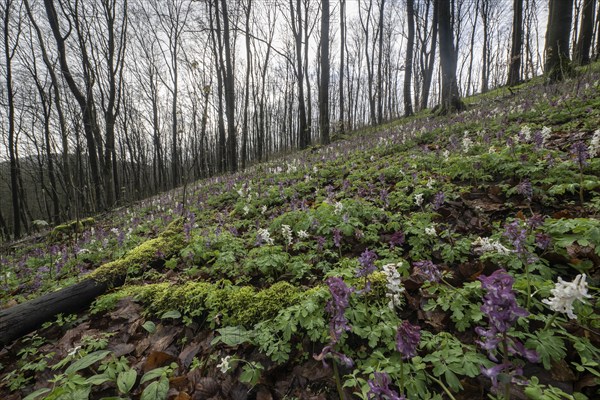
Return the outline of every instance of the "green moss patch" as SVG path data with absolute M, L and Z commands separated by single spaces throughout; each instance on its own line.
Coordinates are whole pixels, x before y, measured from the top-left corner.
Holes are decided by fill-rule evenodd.
M 119 259 L 102 265 L 90 274 L 90 278 L 100 282 L 110 282 L 119 277 L 127 275 L 128 271 L 134 271 L 145 265 L 155 260 L 166 259 L 178 253 L 185 245 L 185 241 L 182 233 L 183 221 L 181 218 L 172 222 L 163 233 L 156 238 L 148 240 L 130 251 L 126 255 Z

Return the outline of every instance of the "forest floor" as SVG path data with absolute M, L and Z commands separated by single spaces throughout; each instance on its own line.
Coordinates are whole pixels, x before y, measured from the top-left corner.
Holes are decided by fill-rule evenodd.
M 534 80 L 510 91 L 503 88 L 467 99 L 468 111 L 444 117 L 426 113 L 335 138 L 333 145 L 316 147 L 254 166 L 244 172 L 204 180 L 95 219 L 79 233 L 60 228 L 13 248 L 0 259 L 0 305 L 5 309 L 90 277 L 101 279 L 107 263 L 130 256 L 125 285 L 107 292 L 79 314 L 59 315 L 38 330 L 0 349 L 0 399 L 284 399 L 395 398 L 403 392 L 410 399 L 486 399 L 489 395 L 519 399 L 600 399 L 600 316 L 597 303 L 600 268 L 600 65 L 593 65 L 567 81 L 549 86 Z M 139 255 L 140 245 L 169 229 L 177 251 L 167 252 L 158 244 L 155 252 Z

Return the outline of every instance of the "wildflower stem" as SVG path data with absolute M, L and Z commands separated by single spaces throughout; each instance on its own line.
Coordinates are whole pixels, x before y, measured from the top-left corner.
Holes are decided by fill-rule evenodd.
M 503 362 L 505 365 L 509 365 L 509 361 L 508 358 L 509 354 L 508 347 L 508 340 L 506 332 L 504 332 L 502 336 L 502 344 L 503 358 Z M 504 397 L 502 397 L 506 400 L 510 400 L 510 396 L 511 382 L 510 377 L 504 384 Z
M 405 392 L 405 387 L 404 366 L 404 361 L 401 357 L 400 362 L 400 393 L 402 396 Z
M 344 400 L 344 394 L 340 379 L 339 374 L 337 363 L 334 358 L 333 360 L 332 358 L 333 369 L 336 385 L 336 386 L 340 400 Z
M 555 312 L 549 320 L 548 320 L 543 329 L 543 331 L 546 331 L 554 322 L 558 314 L 558 312 Z
M 441 387 L 447 395 L 451 400 L 456 400 L 456 399 L 451 392 L 443 382 L 443 381 L 428 373 L 427 372 L 427 376 L 437 383 L 437 384 L 441 386 Z

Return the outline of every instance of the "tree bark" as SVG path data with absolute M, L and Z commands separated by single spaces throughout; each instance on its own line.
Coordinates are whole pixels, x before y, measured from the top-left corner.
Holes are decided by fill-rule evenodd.
M 512 26 L 511 49 L 507 86 L 513 86 L 517 84 L 521 81 L 521 66 L 522 58 L 523 36 L 523 0 L 513 0 L 513 22 Z
M 590 53 L 594 30 L 594 19 L 596 0 L 584 0 L 582 14 L 580 29 L 579 38 L 575 47 L 573 56 L 574 62 L 578 65 L 586 65 L 590 63 Z
M 545 55 L 544 73 L 548 78 L 550 82 L 561 80 L 570 74 L 569 44 L 569 40 L 571 28 L 573 7 L 573 0 L 550 0 L 547 30 L 546 32 Z
M 434 4 L 433 12 L 432 25 L 431 45 L 429 54 L 426 58 L 426 62 L 424 74 L 420 108 L 422 110 L 427 108 L 429 101 L 430 92 L 435 62 L 435 58 L 437 43 L 437 39 L 439 27 L 439 0 L 433 0 Z
M 320 68 L 321 76 L 319 90 L 319 117 L 321 136 L 321 143 L 325 145 L 330 143 L 329 120 L 329 92 L 330 74 L 329 51 L 329 26 L 330 14 L 329 0 L 324 0 L 320 3 L 322 4 L 321 27 L 320 60 L 321 64 Z
M 451 23 L 452 17 L 450 9 L 450 0 L 437 0 L 439 9 L 439 31 L 440 53 L 440 60 L 442 77 L 441 81 L 442 91 L 442 95 L 440 107 L 438 111 L 441 115 L 457 111 L 464 110 L 464 105 L 460 98 L 458 88 L 456 76 L 457 61 L 454 46 L 454 38 L 452 25 Z
M 345 131 L 345 114 L 344 112 L 346 107 L 344 93 L 345 65 L 346 29 L 346 0 L 340 0 L 340 55 L 339 78 L 339 125 L 340 133 L 343 135 Z
M 411 92 L 412 76 L 413 59 L 415 35 L 414 12 L 414 7 L 413 0 L 406 0 L 407 19 L 408 29 L 408 37 L 405 64 L 404 85 L 403 89 L 404 101 L 404 115 L 407 116 L 413 115 L 412 98 Z

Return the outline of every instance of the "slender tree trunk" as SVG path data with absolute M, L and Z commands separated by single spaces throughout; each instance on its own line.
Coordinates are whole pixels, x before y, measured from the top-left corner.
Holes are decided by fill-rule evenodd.
M 321 139 L 321 143 L 325 145 L 330 143 L 329 120 L 329 90 L 330 74 L 329 51 L 329 30 L 330 14 L 329 0 L 324 0 L 320 3 L 322 4 L 321 27 L 321 42 L 320 46 L 321 52 L 320 58 L 321 64 L 320 68 L 321 76 L 319 91 L 319 106 Z
M 454 38 L 452 24 L 451 25 L 452 17 L 450 9 L 450 0 L 436 0 L 439 4 L 439 30 L 440 52 L 442 94 L 439 114 L 445 114 L 463 110 L 464 106 L 459 95 L 456 74 L 457 61 L 456 60 L 456 53 L 454 47 Z
M 230 35 L 229 22 L 229 15 L 227 5 L 227 0 L 221 0 L 221 4 L 223 21 L 223 38 L 225 54 L 225 75 L 224 79 L 225 89 L 225 98 L 227 121 L 227 154 L 228 168 L 230 172 L 235 172 L 238 170 L 237 153 L 237 138 L 235 124 L 235 84 L 232 64 Z
M 433 0 L 434 2 L 432 25 L 431 46 L 429 54 L 426 60 L 426 69 L 424 74 L 420 108 L 422 110 L 427 108 L 429 101 L 431 87 L 431 83 L 433 79 L 433 73 L 434 69 L 437 40 L 439 25 L 439 0 Z
M 15 135 L 15 119 L 14 92 L 12 80 L 12 60 L 16 49 L 11 45 L 10 40 L 11 31 L 10 22 L 11 18 L 10 13 L 12 6 L 12 0 L 4 1 L 3 26 L 5 65 L 6 92 L 8 109 L 8 142 L 10 173 L 10 181 L 13 218 L 13 235 L 16 240 L 21 236 L 21 200 L 19 196 L 20 191 L 19 186 L 19 175 L 18 162 L 15 148 L 16 144 Z
M 403 89 L 404 101 L 404 115 L 407 116 L 413 115 L 412 98 L 411 94 L 412 74 L 415 34 L 414 11 L 414 7 L 413 0 L 406 0 L 407 19 L 408 31 L 408 37 L 405 64 L 404 85 Z
M 252 57 L 250 43 L 250 19 L 252 3 L 252 0 L 248 0 L 248 3 L 246 11 L 246 19 L 245 23 L 246 35 L 245 39 L 246 43 L 246 73 L 245 78 L 244 101 L 242 136 L 241 165 L 242 170 L 246 169 L 246 164 L 248 156 L 248 111 L 250 95 L 250 79 L 252 71 Z
M 512 28 L 511 49 L 509 65 L 508 82 L 507 81 L 508 86 L 513 86 L 517 84 L 521 81 L 521 65 L 522 59 L 523 37 L 523 0 L 513 0 L 513 21 Z
M 345 114 L 344 112 L 346 107 L 344 93 L 345 61 L 346 53 L 345 55 L 346 39 L 346 0 L 340 0 L 340 55 L 339 78 L 339 125 L 340 133 L 343 135 L 345 131 Z
M 546 34 L 545 57 L 544 71 L 550 82 L 561 80 L 570 73 L 569 44 L 569 40 L 571 28 L 573 7 L 573 0 L 550 0 L 548 22 Z
M 383 76 L 382 66 L 384 57 L 383 54 L 384 20 L 385 0 L 380 0 L 379 18 L 378 27 L 379 34 L 378 41 L 378 59 L 377 82 L 377 123 L 381 124 L 383 121 Z
M 594 19 L 596 0 L 584 0 L 582 14 L 579 38 L 575 47 L 573 58 L 575 63 L 579 65 L 586 65 L 590 63 L 590 53 L 594 30 Z

